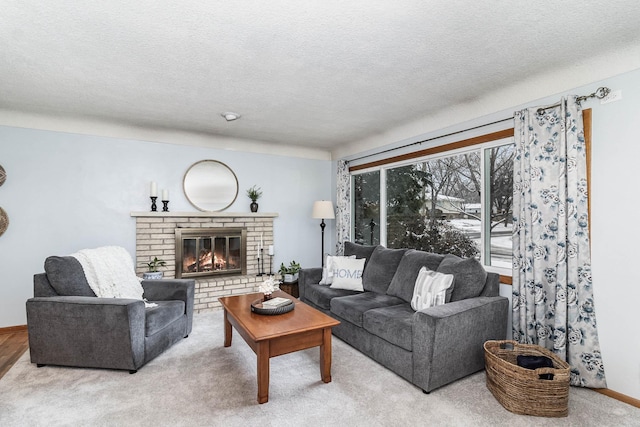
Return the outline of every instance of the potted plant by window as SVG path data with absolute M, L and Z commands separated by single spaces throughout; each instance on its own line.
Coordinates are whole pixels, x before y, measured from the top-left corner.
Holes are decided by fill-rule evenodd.
M 247 190 L 247 196 L 251 199 L 252 203 L 250 205 L 251 212 L 257 212 L 258 210 L 258 205 L 257 200 L 261 197 L 262 193 L 262 192 L 261 188 L 255 185 L 248 189 Z
M 148 263 L 144 264 L 148 266 L 148 272 L 143 273 L 143 279 L 148 280 L 158 280 L 163 278 L 163 272 L 157 269 L 166 265 L 166 261 L 154 257 L 154 259 Z
M 287 268 L 282 262 L 279 271 L 282 277 L 284 283 L 289 283 L 295 282 L 298 278 L 301 267 L 300 264 L 292 260 Z

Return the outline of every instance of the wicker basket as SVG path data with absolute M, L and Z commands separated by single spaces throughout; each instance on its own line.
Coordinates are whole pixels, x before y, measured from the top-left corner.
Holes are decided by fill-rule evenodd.
M 568 403 L 570 372 L 570 366 L 550 351 L 537 345 L 520 344 L 515 341 L 507 340 L 500 341 L 488 341 L 484 343 L 486 371 L 486 383 L 487 387 L 504 408 L 514 413 L 519 414 L 550 417 L 564 417 L 568 415 Z M 518 355 L 548 356 L 553 362 L 553 368 L 540 368 L 533 370 L 518 366 L 516 361 Z M 541 379 L 540 374 L 553 374 L 553 379 Z

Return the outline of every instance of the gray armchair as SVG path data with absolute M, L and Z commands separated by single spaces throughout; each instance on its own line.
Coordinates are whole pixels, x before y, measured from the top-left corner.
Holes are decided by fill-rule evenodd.
M 133 373 L 182 338 L 188 336 L 192 328 L 195 281 L 191 279 L 146 280 L 142 282 L 145 299 L 158 305 L 146 308 L 143 300 L 118 298 L 98 298 L 88 285 L 80 264 L 74 257 L 49 257 L 45 263 L 45 273 L 34 274 L 34 298 L 29 299 L 26 304 L 30 354 L 32 362 L 39 366 L 54 365 L 128 370 Z

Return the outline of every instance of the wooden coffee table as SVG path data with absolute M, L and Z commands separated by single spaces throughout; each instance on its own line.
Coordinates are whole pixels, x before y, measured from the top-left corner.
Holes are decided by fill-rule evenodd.
M 251 303 L 262 297 L 262 293 L 256 293 L 218 298 L 224 309 L 224 325 L 225 331 L 224 347 L 230 347 L 232 339 L 232 325 L 257 355 L 257 378 L 258 388 L 257 399 L 258 403 L 266 403 L 268 399 L 269 377 L 269 358 L 313 347 L 320 346 L 320 372 L 322 381 L 326 383 L 331 382 L 331 328 L 340 324 L 340 322 L 281 291 L 277 291 L 272 295 L 292 299 L 296 305 L 292 312 L 276 315 L 261 315 L 251 311 Z

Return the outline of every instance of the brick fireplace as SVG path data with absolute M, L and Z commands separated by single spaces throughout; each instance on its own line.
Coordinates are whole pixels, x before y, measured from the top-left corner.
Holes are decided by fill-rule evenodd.
M 145 264 L 155 257 L 165 260 L 167 264 L 162 268 L 165 278 L 176 278 L 176 234 L 198 234 L 197 229 L 206 229 L 205 235 L 217 235 L 211 230 L 243 230 L 245 238 L 246 263 L 242 271 L 232 271 L 227 274 L 217 272 L 214 276 L 193 277 L 196 281 L 194 310 L 198 312 L 219 307 L 218 297 L 245 293 L 256 292 L 259 284 L 265 279 L 259 275 L 258 258 L 260 241 L 265 249 L 273 243 L 273 221 L 278 215 L 274 213 L 238 213 L 214 212 L 132 212 L 131 216 L 136 218 L 136 272 L 140 275 L 146 271 Z M 268 274 L 268 259 L 263 267 Z M 227 235 L 226 231 L 218 235 Z

